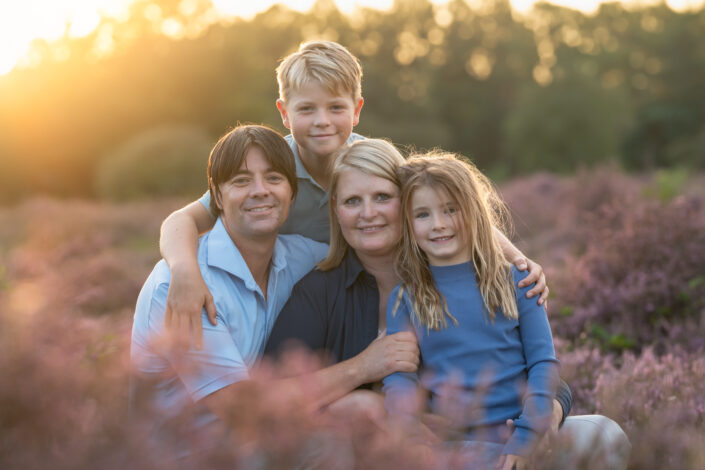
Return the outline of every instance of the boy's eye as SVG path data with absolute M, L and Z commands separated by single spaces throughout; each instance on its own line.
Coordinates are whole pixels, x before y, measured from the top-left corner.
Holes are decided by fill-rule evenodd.
M 300 112 L 308 112 L 312 111 L 313 108 L 310 106 L 302 106 L 298 108 L 299 113 Z

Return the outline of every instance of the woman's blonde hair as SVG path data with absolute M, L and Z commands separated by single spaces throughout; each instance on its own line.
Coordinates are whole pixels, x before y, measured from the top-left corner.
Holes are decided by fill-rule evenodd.
M 397 173 L 397 168 L 405 162 L 404 158 L 398 150 L 388 141 L 379 139 L 364 139 L 355 142 L 339 150 L 331 169 L 331 181 L 329 190 L 330 232 L 330 245 L 327 257 L 317 265 L 319 269 L 325 271 L 332 269 L 340 265 L 349 247 L 343 236 L 335 210 L 337 188 L 342 173 L 348 170 L 357 170 L 369 175 L 389 180 L 400 188 L 400 184 Z
M 395 305 L 395 312 L 406 290 L 412 305 L 413 314 L 421 325 L 436 330 L 447 326 L 446 316 L 457 322 L 448 310 L 445 299 L 436 287 L 426 255 L 420 248 L 414 237 L 412 224 L 411 203 L 414 192 L 424 186 L 447 193 L 453 200 L 460 215 L 456 229 L 462 233 L 467 241 L 470 258 L 474 266 L 478 285 L 490 321 L 494 321 L 496 310 L 501 309 L 507 318 L 518 319 L 515 290 L 509 264 L 505 258 L 494 232 L 495 227 L 500 228 L 507 223 L 506 208 L 489 180 L 474 165 L 451 153 L 433 152 L 428 154 L 413 156 L 398 171 L 401 184 L 402 230 L 401 246 L 397 253 L 395 266 L 402 283 Z

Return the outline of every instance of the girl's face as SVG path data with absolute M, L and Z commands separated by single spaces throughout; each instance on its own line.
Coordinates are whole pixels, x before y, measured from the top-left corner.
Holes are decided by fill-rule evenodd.
M 339 178 L 335 198 L 335 211 L 343 236 L 350 246 L 359 255 L 370 255 L 377 256 L 393 254 L 400 239 L 401 227 L 399 188 L 391 181 L 353 169 L 343 171 Z
M 461 228 L 464 224 L 460 211 L 455 202 L 444 189 L 435 189 L 429 186 L 421 186 L 412 193 L 410 204 L 410 221 L 414 237 L 421 250 L 426 254 L 431 265 L 444 266 L 459 264 L 470 260 L 470 251 L 467 237 Z

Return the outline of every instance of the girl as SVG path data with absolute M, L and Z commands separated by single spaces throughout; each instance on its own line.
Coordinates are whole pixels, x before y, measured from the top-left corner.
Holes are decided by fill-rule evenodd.
M 422 387 L 430 392 L 429 404 L 432 411 L 450 418 L 469 446 L 476 448 L 479 440 L 482 448 L 500 468 L 523 467 L 527 455 L 542 433 L 548 430 L 558 371 L 550 329 L 544 308 L 525 298 L 526 288 L 518 289 L 514 285 L 525 276 L 508 263 L 492 234 L 492 226 L 498 225 L 503 206 L 489 181 L 472 165 L 449 153 L 413 157 L 400 169 L 402 220 L 402 238 L 395 264 L 402 282 L 390 295 L 387 310 L 387 333 L 412 330 L 418 338 L 422 364 L 418 373 L 395 373 L 384 379 L 385 405 L 391 417 L 408 422 L 418 411 L 414 399 L 420 375 Z M 514 429 L 510 436 L 505 435 L 507 420 L 514 420 Z

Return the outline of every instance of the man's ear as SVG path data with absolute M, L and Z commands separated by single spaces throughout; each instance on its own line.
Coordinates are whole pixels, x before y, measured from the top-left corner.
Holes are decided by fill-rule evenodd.
M 354 117 L 353 126 L 355 126 L 359 123 L 360 113 L 362 108 L 364 104 L 364 100 L 361 96 L 357 103 L 354 110 Z
M 282 122 L 284 126 L 288 129 L 290 129 L 290 125 L 289 120 L 288 113 L 286 109 L 286 106 L 284 101 L 280 99 L 279 98 L 276 102 L 277 109 L 278 109 L 281 116 Z
M 210 181 L 211 195 L 215 202 L 217 207 L 222 211 L 223 209 L 221 199 L 220 190 L 216 187 L 211 179 Z

